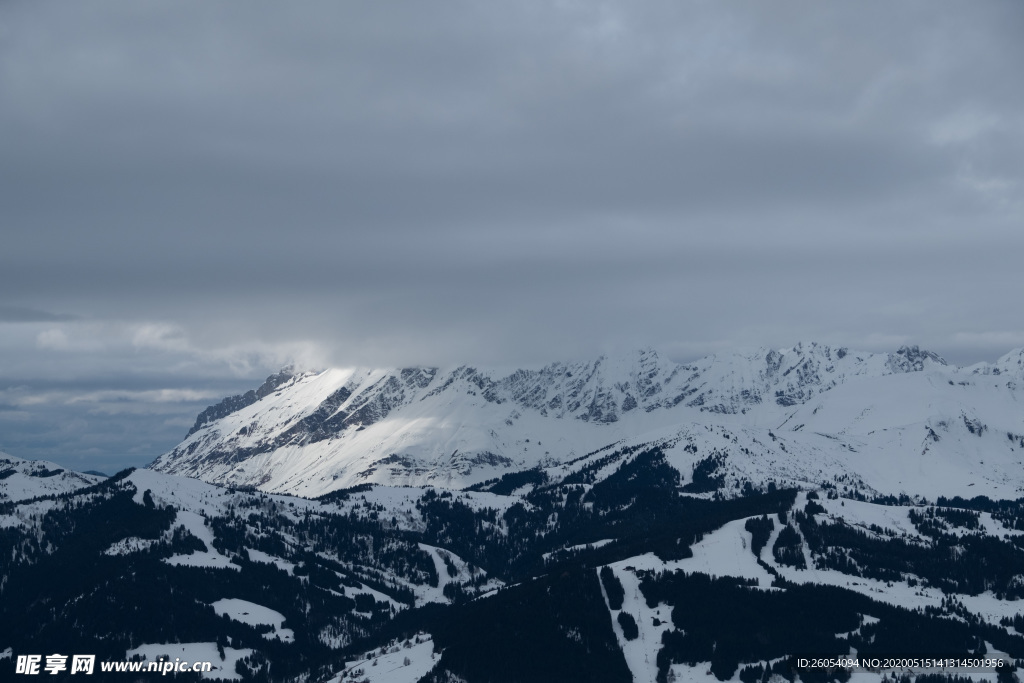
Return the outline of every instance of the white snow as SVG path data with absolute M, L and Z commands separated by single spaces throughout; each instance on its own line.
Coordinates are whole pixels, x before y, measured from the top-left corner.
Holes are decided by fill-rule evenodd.
M 829 521 L 843 520 L 847 524 L 858 528 L 874 536 L 869 527 L 873 525 L 895 533 L 899 537 L 921 541 L 927 540 L 917 530 L 909 518 L 909 511 L 914 508 L 907 506 L 886 506 L 848 499 L 829 499 L 822 493 L 816 502 L 825 508 Z M 802 495 L 793 507 L 802 509 L 806 502 L 806 496 Z
M 283 559 L 263 552 L 255 549 L 245 548 L 250 561 L 274 565 L 286 572 L 292 574 L 296 564 Z
M 56 507 L 56 502 L 52 500 L 45 500 L 29 503 L 18 503 L 13 513 L 5 515 L 0 515 L 0 528 L 35 526 L 39 524 L 32 518 L 38 519 Z
M 906 581 L 888 582 L 848 575 L 835 570 L 815 568 L 805 545 L 804 549 L 808 568 L 803 570 L 776 563 L 771 549 L 782 527 L 776 523 L 775 530 L 761 554 L 761 558 L 787 579 L 795 583 L 814 583 L 842 587 L 865 595 L 881 602 L 913 609 L 929 606 L 938 608 L 946 596 L 940 589 L 918 586 L 911 587 Z M 909 538 L 919 537 L 907 517 L 908 506 L 886 506 L 849 500 L 827 500 L 823 497 L 818 501 L 826 507 L 831 517 L 844 519 L 848 524 L 862 526 L 873 523 L 903 533 Z M 991 591 L 975 596 L 959 594 L 955 596 L 969 610 L 989 623 L 998 625 L 1000 619 L 1024 612 L 1024 600 L 997 600 Z M 802 508 L 806 500 L 806 494 L 799 494 L 795 508 Z
M 639 637 L 631 641 L 626 640 L 617 619 L 618 612 L 609 608 L 615 633 L 635 682 L 654 681 L 657 673 L 656 656 L 661 647 L 662 633 L 672 628 L 671 619 L 671 607 L 663 603 L 653 608 L 648 607 L 639 587 L 640 581 L 634 571 L 633 561 L 638 558 L 631 559 L 609 565 L 623 586 L 624 598 L 622 610 L 633 616 L 638 626 Z M 602 582 L 601 589 L 607 605 L 608 598 Z
M 773 577 L 762 567 L 758 564 L 750 548 L 751 534 L 744 528 L 746 518 L 729 522 L 719 529 L 707 535 L 700 541 L 692 546 L 693 557 L 663 563 L 652 555 L 642 556 L 654 558 L 662 567 L 652 565 L 648 568 L 673 571 L 678 569 L 688 573 L 702 573 L 720 577 L 729 576 L 757 579 L 761 588 L 770 588 Z M 639 569 L 644 567 L 638 562 L 635 566 Z
M 241 678 L 235 671 L 236 661 L 252 654 L 252 649 L 236 649 L 229 647 L 224 647 L 225 659 L 221 660 L 216 643 L 211 642 L 145 644 L 126 652 L 126 660 L 138 655 L 145 661 L 153 662 L 162 657 L 169 661 L 180 661 L 192 664 L 198 662 L 212 662 L 212 671 L 202 673 L 203 679 L 216 680 L 240 680 Z
M 449 551 L 422 543 L 418 543 L 419 548 L 430 555 L 439 578 L 438 586 L 420 585 L 410 585 L 416 595 L 417 605 L 431 602 L 446 603 L 452 602 L 443 593 L 445 586 L 451 583 L 459 584 L 468 582 L 476 576 L 481 576 L 485 574 L 481 569 L 471 572 L 467 563 L 458 556 Z M 449 576 L 447 565 L 442 558 L 442 554 L 445 554 L 455 567 L 457 573 L 455 577 Z
M 229 569 L 238 570 L 240 569 L 238 565 L 231 563 L 230 559 L 215 552 L 197 552 L 187 555 L 175 555 L 169 558 L 163 560 L 165 563 L 176 566 L 193 567 L 201 567 L 221 569 Z
M 162 560 L 168 564 L 179 566 L 241 569 L 238 565 L 231 562 L 231 559 L 216 551 L 213 545 L 214 534 L 207 526 L 202 516 L 189 510 L 178 510 L 172 529 L 182 525 L 194 536 L 205 543 L 208 550 L 204 552 L 196 552 L 186 555 L 176 555 Z
M 1024 493 L 1024 446 L 1006 435 L 1024 434 L 1024 381 L 1019 350 L 993 364 L 957 369 L 921 355 L 923 371 L 905 372 L 910 354 L 872 354 L 801 343 L 781 353 L 769 349 L 707 358 L 680 366 L 648 350 L 580 363 L 557 363 L 538 371 L 439 369 L 424 387 L 406 383 L 398 369 L 336 369 L 298 377 L 269 396 L 192 434 L 175 452 L 157 459 L 156 467 L 224 483 L 259 485 L 263 490 L 314 495 L 362 483 L 430 485 L 455 489 L 518 469 L 541 465 L 556 473 L 557 465 L 612 444 L 631 445 L 656 441 L 676 443 L 669 461 L 687 476 L 696 461 L 718 448 L 729 451 L 727 484 L 745 480 L 815 487 L 826 481 L 851 484 L 868 491 L 972 497 L 981 492 L 996 498 L 1015 498 Z M 257 447 L 274 439 L 318 408 L 324 399 L 343 386 L 352 391 L 338 412 L 386 394 L 393 408 L 383 420 L 315 442 L 287 445 L 232 464 L 209 460 L 209 452 Z M 599 404 L 615 421 L 590 420 L 589 406 Z M 481 454 L 495 454 L 507 464 L 472 462 Z M 485 399 L 479 382 L 490 382 L 496 400 Z M 397 382 L 402 394 L 386 393 Z M 638 408 L 626 410 L 627 396 Z M 984 425 L 973 434 L 968 424 Z
M 395 600 L 391 597 L 383 593 L 364 584 L 360 583 L 360 588 L 345 587 L 345 595 L 353 598 L 361 594 L 370 596 L 377 602 L 388 604 L 392 610 L 396 612 L 408 606 Z
M 556 556 L 564 553 L 569 554 L 579 551 L 597 549 L 615 541 L 615 539 L 603 539 L 594 542 L 574 545 L 570 546 L 565 546 L 554 551 L 543 553 L 544 560 L 547 561 Z
M 32 461 L 19 458 L 0 452 L 0 489 L 0 502 L 17 502 L 38 497 L 67 493 L 102 482 L 106 477 L 72 471 L 48 461 Z
M 290 629 L 283 627 L 285 618 L 281 613 L 261 605 L 240 599 L 226 598 L 217 601 L 211 604 L 215 611 L 220 616 L 226 615 L 233 620 L 253 626 L 264 625 L 270 625 L 274 627 L 274 631 L 263 636 L 269 639 L 277 638 L 286 643 L 294 642 L 294 632 Z
M 438 661 L 438 656 L 434 651 L 432 638 L 426 634 L 421 634 L 412 640 L 408 641 L 409 645 L 393 643 L 385 649 L 384 655 L 377 651 L 370 653 L 364 659 L 346 662 L 344 670 L 335 677 L 330 679 L 327 683 L 359 682 L 364 683 L 415 683 L 432 669 Z M 416 643 L 416 638 L 423 642 Z
M 667 562 L 650 553 L 613 563 L 609 566 L 623 585 L 625 596 L 622 610 L 632 615 L 636 621 L 641 635 L 633 641 L 626 640 L 617 619 L 617 611 L 611 610 L 614 629 L 635 681 L 653 681 L 657 673 L 656 656 L 661 647 L 661 634 L 671 626 L 671 608 L 663 604 L 652 609 L 648 607 L 639 588 L 640 581 L 635 572 L 646 571 L 660 572 L 680 570 L 690 573 L 703 573 L 718 577 L 729 576 L 757 579 L 761 588 L 771 589 L 772 576 L 758 564 L 750 548 L 751 536 L 744 528 L 746 519 L 731 521 L 692 546 L 693 557 Z M 706 667 L 685 667 L 676 672 L 681 676 L 695 676 L 699 672 L 702 681 Z
M 103 554 L 110 556 L 127 555 L 146 550 L 160 541 L 153 539 L 144 539 L 136 537 L 127 537 L 112 544 Z
M 670 609 L 664 605 L 649 609 L 640 591 L 636 571 L 680 571 L 757 579 L 761 588 L 771 590 L 771 575 L 760 566 L 749 548 L 750 534 L 743 527 L 746 520 L 735 520 L 714 531 L 692 546 L 693 558 L 665 562 L 650 553 L 609 564 L 626 590 L 623 610 L 634 616 L 640 630 L 640 638 L 627 642 L 616 620 L 617 612 L 611 611 L 615 631 L 635 681 L 653 680 L 656 673 L 655 658 L 660 646 L 661 634 L 670 618 Z M 946 596 L 937 588 L 911 587 L 905 582 L 887 582 L 847 575 L 837 571 L 816 569 L 809 560 L 808 569 L 800 570 L 776 563 L 771 550 L 782 527 L 776 520 L 775 528 L 760 557 L 787 579 L 795 583 L 812 583 L 842 587 L 865 595 L 877 601 L 911 609 L 940 606 Z M 905 506 L 885 506 L 848 500 L 827 500 L 823 495 L 819 500 L 834 520 L 843 519 L 849 524 L 866 528 L 873 524 L 911 539 L 920 538 L 907 516 L 909 508 Z M 975 596 L 959 595 L 955 596 L 967 609 L 991 624 L 998 625 L 1000 619 L 1024 612 L 1024 600 L 999 600 L 990 592 Z M 675 664 L 673 671 L 679 680 L 710 680 L 706 666 L 689 667 Z M 855 674 L 862 681 L 878 681 L 881 674 L 865 673 Z M 800 494 L 795 507 L 801 509 L 806 502 L 806 494 Z M 865 624 L 876 619 L 868 615 L 864 615 Z M 660 626 L 653 626 L 654 618 L 662 622 Z

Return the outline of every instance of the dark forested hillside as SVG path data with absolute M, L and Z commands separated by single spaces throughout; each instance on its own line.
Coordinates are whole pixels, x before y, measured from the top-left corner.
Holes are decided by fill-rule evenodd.
M 361 486 L 313 500 L 228 489 L 146 471 L 127 471 L 92 487 L 4 506 L 0 538 L 0 644 L 12 653 L 87 652 L 109 660 L 156 656 L 176 644 L 213 651 L 222 675 L 253 681 L 377 681 L 387 666 L 408 676 L 400 681 L 588 681 L 673 680 L 698 670 L 717 679 L 759 683 L 774 675 L 807 681 L 847 680 L 849 669 L 801 669 L 799 657 L 841 654 L 981 656 L 992 650 L 1006 661 L 1003 677 L 1024 653 L 1020 610 L 1007 609 L 1022 593 L 1021 502 L 951 499 L 925 503 L 896 499 L 841 498 L 835 489 L 727 488 L 715 478 L 716 458 L 702 460 L 690 481 L 670 463 L 661 445 L 604 450 L 584 457 L 567 476 L 531 469 L 462 491 Z

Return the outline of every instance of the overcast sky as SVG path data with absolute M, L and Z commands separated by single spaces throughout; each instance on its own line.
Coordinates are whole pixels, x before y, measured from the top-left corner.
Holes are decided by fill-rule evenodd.
M 0 451 L 107 472 L 148 461 L 177 444 L 203 406 L 251 387 L 282 365 L 537 364 L 651 345 L 677 361 L 734 349 L 812 340 L 878 352 L 915 342 L 961 364 L 993 359 L 1024 343 L 1024 77 L 1024 4 L 1017 2 L 439 2 L 60 2 L 7 0 L 0 13 Z

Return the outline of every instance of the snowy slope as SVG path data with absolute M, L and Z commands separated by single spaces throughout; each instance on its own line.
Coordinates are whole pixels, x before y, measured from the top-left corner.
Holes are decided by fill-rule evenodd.
M 36 497 L 66 493 L 81 488 L 93 485 L 103 480 L 102 476 L 80 473 L 67 470 L 54 463 L 45 461 L 28 461 L 0 452 L 0 502 L 26 500 Z
M 211 604 L 218 615 L 226 615 L 233 620 L 252 625 L 269 625 L 274 627 L 273 631 L 264 635 L 269 639 L 277 638 L 286 643 L 294 641 L 294 632 L 290 629 L 283 627 L 285 619 L 283 615 L 276 611 L 261 605 L 247 601 L 234 598 L 224 598 Z
M 795 569 L 772 553 L 781 528 L 775 507 L 766 507 L 775 529 L 758 557 L 752 552 L 753 536 L 740 512 L 693 541 L 691 558 L 660 559 L 665 529 L 678 533 L 687 527 L 656 527 L 647 538 L 644 521 L 628 514 L 642 496 L 620 495 L 628 483 L 658 496 L 669 510 L 705 510 L 686 496 L 711 499 L 756 482 L 795 483 L 803 489 L 787 514 L 792 522 L 812 497 L 824 509 L 806 514 L 882 537 L 924 545 L 932 543 L 917 516 L 927 506 L 875 504 L 841 496 L 844 485 L 862 491 L 897 492 L 902 464 L 886 469 L 887 459 L 912 462 L 915 490 L 954 495 L 984 494 L 1004 498 L 1015 486 L 1010 464 L 1021 446 L 1006 434 L 1015 428 L 1017 395 L 1010 370 L 993 373 L 991 368 L 950 368 L 927 358 L 911 373 L 853 374 L 798 405 L 764 404 L 736 413 L 692 410 L 697 418 L 660 426 L 658 413 L 675 414 L 664 406 L 637 415 L 635 430 L 600 451 L 543 467 L 547 482 L 536 484 L 514 478 L 492 491 L 448 491 L 377 484 L 318 500 L 227 487 L 153 470 L 139 470 L 107 482 L 109 511 L 118 522 L 159 515 L 165 520 L 158 532 L 130 524 L 92 549 L 126 579 L 111 582 L 112 590 L 135 590 L 128 578 L 143 572 L 159 581 L 176 580 L 173 613 L 168 610 L 165 632 L 137 637 L 122 646 L 130 655 L 211 661 L 220 668 L 214 675 L 236 680 L 235 662 L 258 667 L 262 657 L 295 657 L 316 642 L 337 651 L 330 669 L 300 680 L 415 682 L 437 666 L 438 677 L 457 667 L 460 656 L 444 616 L 494 607 L 497 620 L 528 580 L 557 562 L 559 575 L 575 563 L 597 573 L 607 565 L 622 585 L 625 603 L 615 610 L 600 579 L 613 636 L 635 680 L 654 680 L 664 632 L 673 630 L 673 613 L 681 603 L 648 605 L 638 586 L 645 576 L 674 571 L 749 578 L 757 595 L 776 595 L 773 574 L 796 584 L 831 585 L 894 605 L 972 615 L 993 628 L 1024 610 L 1024 601 L 992 592 L 952 593 L 912 572 L 885 581 L 829 568 L 804 544 L 808 569 Z M 93 489 L 74 498 L 10 505 L 0 524 L 36 562 L 75 538 L 40 516 L 48 510 L 66 510 L 57 520 L 99 515 L 86 504 L 101 494 Z M 995 539 L 1021 538 L 1024 526 L 1012 529 L 998 511 L 978 513 L 976 525 L 953 526 L 954 542 L 970 547 L 968 535 L 982 531 Z M 983 460 L 994 472 L 1005 465 L 1008 481 L 972 486 L 968 473 Z M 614 430 L 628 422 L 604 423 L 550 415 L 534 417 L 587 430 Z M 675 680 L 712 680 L 709 666 L 674 663 Z M 145 556 L 176 535 L 201 541 L 206 550 L 184 547 Z M 410 625 L 402 640 L 386 641 L 396 633 L 378 630 L 401 611 Z M 683 488 L 652 475 L 666 463 L 681 472 Z M 519 574 L 502 574 L 505 551 L 526 546 L 529 554 L 507 556 Z M 709 490 L 686 490 L 702 477 L 722 480 Z M 626 637 L 621 613 L 636 621 L 637 638 Z M 66 607 L 69 611 L 93 593 L 91 582 Z M 896 454 L 917 454 L 923 442 L 927 464 Z M 600 494 L 569 505 L 569 493 Z M 707 510 L 744 501 L 707 501 Z M 209 618 L 194 630 L 184 615 L 201 618 Z M 46 529 L 55 545 L 34 543 Z M 645 470 L 622 467 L 643 459 L 649 459 Z M 769 501 L 783 498 L 755 495 L 745 501 Z M 630 537 L 645 539 L 645 546 L 622 543 Z M 196 435 L 231 416 L 199 426 Z M 490 558 L 475 552 L 494 543 Z M 319 396 L 333 394 L 329 386 L 319 386 Z M 260 399 L 239 410 L 258 410 Z M 68 562 L 66 578 L 78 570 Z
M 684 477 L 699 458 L 724 453 L 731 481 L 811 483 L 843 482 L 880 492 L 972 495 L 971 486 L 1015 498 L 1024 485 L 1024 353 L 1014 350 L 995 363 L 957 369 L 930 352 L 907 346 L 892 354 L 871 354 L 804 343 L 791 349 L 709 357 L 688 365 L 673 364 L 650 349 L 589 362 L 552 364 L 539 370 L 493 371 L 473 368 L 341 369 L 273 377 L 247 401 L 238 396 L 203 412 L 192 433 L 175 449 L 155 460 L 151 468 L 219 483 L 256 486 L 267 491 L 312 496 L 364 483 L 459 488 L 530 467 L 554 468 L 612 444 L 662 440 L 696 444 L 698 451 L 676 456 Z
M 771 550 L 782 528 L 778 523 L 759 556 L 763 565 L 759 564 L 751 549 L 752 536 L 744 527 L 746 520 L 741 519 L 726 524 L 692 546 L 693 558 L 665 561 L 650 553 L 618 561 L 608 565 L 625 590 L 621 610 L 614 610 L 604 596 L 615 625 L 616 636 L 635 681 L 654 680 L 657 672 L 656 659 L 662 644 L 662 633 L 670 628 L 671 608 L 663 603 L 650 608 L 639 589 L 639 577 L 667 572 L 701 573 L 716 577 L 735 577 L 756 580 L 760 590 L 784 590 L 773 585 L 766 566 L 792 583 L 835 586 L 862 594 L 876 601 L 913 610 L 940 609 L 951 596 L 940 589 L 906 581 L 883 581 L 815 567 L 812 561 L 804 570 L 778 563 Z M 879 527 L 894 538 L 910 538 L 927 545 L 929 541 L 918 533 L 907 515 L 912 507 L 888 506 L 850 500 L 819 498 L 829 520 L 857 527 Z M 990 590 L 977 595 L 955 594 L 955 601 L 963 611 L 993 626 L 999 626 L 1002 620 L 1020 613 L 1023 601 L 996 598 Z M 688 667 L 676 664 L 673 668 L 677 680 L 715 680 L 706 666 Z M 617 621 L 619 611 L 633 616 L 639 628 L 639 637 L 629 641 Z M 1006 528 L 983 514 L 982 521 L 986 532 L 998 537 L 1023 533 Z M 807 502 L 807 493 L 797 496 L 793 509 L 801 509 Z M 863 676 L 863 680 L 880 680 L 881 672 Z M 994 680 L 994 673 L 983 676 L 983 680 Z M 866 621 L 878 621 L 872 617 L 865 616 Z
M 418 634 L 414 639 L 401 642 L 393 642 L 377 651 L 368 652 L 359 660 L 348 662 L 342 672 L 335 677 L 330 679 L 329 683 L 342 683 L 346 681 L 358 681 L 362 683 L 414 683 L 422 678 L 435 666 L 437 659 L 433 642 L 428 634 Z
M 237 661 L 252 654 L 251 648 L 238 650 L 228 647 L 224 648 L 225 658 L 221 659 L 215 642 L 176 643 L 144 644 L 126 652 L 126 658 L 130 659 L 137 656 L 146 663 L 161 661 L 182 662 L 191 665 L 198 663 L 212 663 L 211 671 L 202 671 L 201 680 L 240 680 L 241 676 L 235 672 L 235 665 Z

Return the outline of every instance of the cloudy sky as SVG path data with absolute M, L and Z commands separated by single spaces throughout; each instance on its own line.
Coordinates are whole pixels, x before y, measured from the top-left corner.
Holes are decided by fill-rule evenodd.
M 203 406 L 251 387 L 283 364 L 535 364 L 651 345 L 679 361 L 733 349 L 813 340 L 879 352 L 915 342 L 961 364 L 993 359 L 1024 342 L 1021 295 L 1024 290 L 1024 5 L 1016 1 L 946 2 L 398 2 L 17 1 L 0 5 L 0 451 L 106 472 L 147 462 L 179 441 Z

